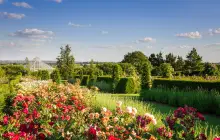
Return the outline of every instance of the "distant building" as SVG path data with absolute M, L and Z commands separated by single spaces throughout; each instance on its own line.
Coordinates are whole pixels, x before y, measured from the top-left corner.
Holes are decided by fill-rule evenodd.
M 49 70 L 47 71 L 51 72 L 55 69 L 54 68 L 40 60 L 41 59 L 37 57 L 35 58 L 31 61 L 30 62 L 30 70 L 32 71 L 45 70 Z

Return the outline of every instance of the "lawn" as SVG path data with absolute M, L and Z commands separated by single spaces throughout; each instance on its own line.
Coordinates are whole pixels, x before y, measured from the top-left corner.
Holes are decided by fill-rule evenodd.
M 95 103 L 94 104 L 94 108 L 100 108 L 104 106 L 112 110 L 115 109 L 115 102 L 119 100 L 123 102 L 123 107 L 130 106 L 137 108 L 139 114 L 143 114 L 147 112 L 153 114 L 156 118 L 158 121 L 157 127 L 161 125 L 162 125 L 162 123 L 161 119 L 165 117 L 170 113 L 176 109 L 176 107 L 172 107 L 167 105 L 155 103 L 153 102 L 146 102 L 139 100 L 139 95 L 137 94 L 98 94 L 96 97 Z M 199 132 L 205 132 L 209 137 L 209 139 L 212 139 L 214 136 L 219 134 L 220 132 L 220 118 L 213 115 L 211 115 L 205 114 L 206 121 L 196 125 L 196 131 Z M 150 130 L 154 130 L 156 129 L 152 129 Z M 151 126 L 154 127 L 156 126 Z M 156 132 L 151 132 L 154 133 Z

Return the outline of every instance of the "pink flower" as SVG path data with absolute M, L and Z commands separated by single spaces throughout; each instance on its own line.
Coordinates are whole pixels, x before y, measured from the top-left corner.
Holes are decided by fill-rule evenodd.
M 26 114 L 30 113 L 28 112 L 28 108 L 24 108 L 22 112 Z
M 8 116 L 4 116 L 3 119 L 3 124 L 6 125 L 8 124 L 8 119 L 9 117 Z
M 196 115 L 200 120 L 204 121 L 205 119 L 205 117 L 200 113 L 198 111 Z

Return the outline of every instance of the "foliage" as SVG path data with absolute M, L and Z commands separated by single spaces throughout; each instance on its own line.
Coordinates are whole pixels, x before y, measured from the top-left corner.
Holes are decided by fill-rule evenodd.
M 172 65 L 168 63 L 164 63 L 160 65 L 160 68 L 162 77 L 167 78 L 172 78 L 173 76 L 174 70 L 172 66 L 170 66 Z
M 118 93 L 124 93 L 126 94 L 131 93 L 129 94 L 137 92 L 136 89 L 137 89 L 135 83 L 134 79 L 132 77 L 129 77 L 125 78 L 121 78 L 117 85 L 115 92 Z
M 0 66 L 0 78 L 6 77 L 5 76 L 5 72 Z
M 81 85 L 83 86 L 87 86 L 89 84 L 90 76 L 88 75 L 83 75 L 82 79 L 81 80 Z
M 176 110 L 175 110 L 173 114 L 169 116 L 167 116 L 165 120 L 161 120 L 164 122 L 164 126 L 161 127 L 157 129 L 157 131 L 162 138 L 165 139 L 176 139 L 174 140 L 184 139 L 189 140 L 187 139 L 194 140 L 207 140 L 207 136 L 206 135 L 202 133 L 196 134 L 195 131 L 195 123 L 199 120 L 203 121 L 205 120 L 204 116 L 200 113 L 194 108 L 185 106 L 184 108 L 180 107 Z
M 170 64 L 174 69 L 175 71 L 176 69 L 176 61 L 177 57 L 175 56 L 173 55 L 175 54 L 170 53 L 167 55 L 166 56 L 165 62 Z
M 134 51 L 136 52 L 129 53 L 125 55 L 123 61 L 122 59 L 122 63 L 130 63 L 134 66 L 135 66 L 138 73 L 138 74 L 142 74 L 142 66 L 145 62 L 149 62 L 148 58 L 141 52 L 139 51 Z
M 217 93 L 213 91 L 211 92 L 200 90 L 198 90 L 180 91 L 174 88 L 172 89 L 167 89 L 163 87 L 156 87 L 158 88 L 153 88 L 150 90 L 142 90 L 140 96 L 141 94 L 141 99 L 148 101 L 157 101 L 155 102 L 166 104 L 177 107 L 186 105 L 194 107 L 198 109 L 199 111 L 209 113 L 220 115 L 220 105 L 219 107 L 220 99 L 220 95 Z
M 96 67 L 103 71 L 103 75 L 112 75 L 112 71 L 113 69 L 114 63 L 103 63 L 101 64 L 97 64 Z
M 74 58 L 72 54 L 71 56 L 71 47 L 68 45 L 66 45 L 65 48 L 61 47 L 60 50 L 61 48 L 60 56 L 57 57 L 57 67 L 63 79 L 67 79 L 72 77 L 73 72 L 74 68 L 74 63 L 75 59 Z
M 50 78 L 50 76 L 49 71 L 45 70 L 41 70 L 41 80 L 49 80 Z
M 204 66 L 204 70 L 202 71 L 203 75 L 207 75 L 212 76 L 219 75 L 219 72 L 217 66 L 214 64 L 209 63 L 205 63 Z
M 142 88 L 145 88 L 150 89 L 152 85 L 151 72 L 152 67 L 149 61 L 148 63 L 144 63 L 143 66 L 143 73 L 141 77 L 142 81 L 141 79 L 142 83 L 140 84 L 142 84 Z
M 180 90 L 187 90 L 185 89 L 193 90 L 202 89 L 210 91 L 213 90 L 220 91 L 220 87 L 219 86 L 220 82 L 218 81 L 201 80 L 187 80 L 189 79 L 184 80 L 178 79 L 180 80 L 174 79 L 173 80 L 167 79 L 158 78 L 153 80 L 153 86 L 154 88 L 162 86 L 167 88 L 169 89 L 176 88 Z
M 111 93 L 112 91 L 112 83 L 108 83 L 104 81 L 93 81 L 89 83 L 89 87 L 93 87 L 91 86 L 97 87 L 100 91 L 108 93 Z
M 23 67 L 25 66 L 19 65 L 2 65 L 4 66 L 0 66 L 5 72 L 6 76 L 10 79 L 11 77 L 12 79 L 17 76 L 22 74 L 24 76 L 28 74 L 28 70 Z
M 188 54 L 186 57 L 187 58 L 185 62 L 185 66 L 186 70 L 190 72 L 190 73 L 194 71 L 201 71 L 203 70 L 202 57 L 198 55 L 200 54 L 197 53 L 197 51 L 194 47 Z
M 178 56 L 177 59 L 175 66 L 175 71 L 183 71 L 184 70 L 185 62 L 181 56 Z
M 115 90 L 120 79 L 120 77 L 122 74 L 122 67 L 121 69 L 120 65 L 116 64 L 113 66 L 112 76 L 113 86 L 113 93 L 114 91 Z
M 112 77 L 108 76 L 101 76 L 97 77 L 97 82 L 101 82 L 101 81 L 112 84 L 113 82 L 113 81 Z
M 54 83 L 55 81 L 58 85 L 59 84 L 61 83 L 61 79 L 60 74 L 58 69 L 55 69 L 50 75 L 50 76 Z
M 119 64 L 121 67 L 123 72 L 122 76 L 125 77 L 130 77 L 136 75 L 136 70 L 134 66 L 132 64 L 128 63 L 119 63 Z

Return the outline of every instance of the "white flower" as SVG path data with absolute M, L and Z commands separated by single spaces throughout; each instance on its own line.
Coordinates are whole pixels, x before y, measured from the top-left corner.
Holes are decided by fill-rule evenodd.
M 132 113 L 135 115 L 137 113 L 137 109 L 136 108 L 132 108 Z
M 121 107 L 122 103 L 122 101 L 117 101 L 116 104 L 117 107 Z
M 118 117 L 116 117 L 112 120 L 115 122 L 119 121 L 118 120 Z
M 107 110 L 108 109 L 104 107 L 103 106 L 102 111 L 106 112 Z
M 157 123 L 157 122 L 155 118 L 153 120 L 152 118 L 152 122 L 155 126 Z
M 126 109 L 126 110 L 128 113 L 132 113 L 132 107 L 128 106 Z

